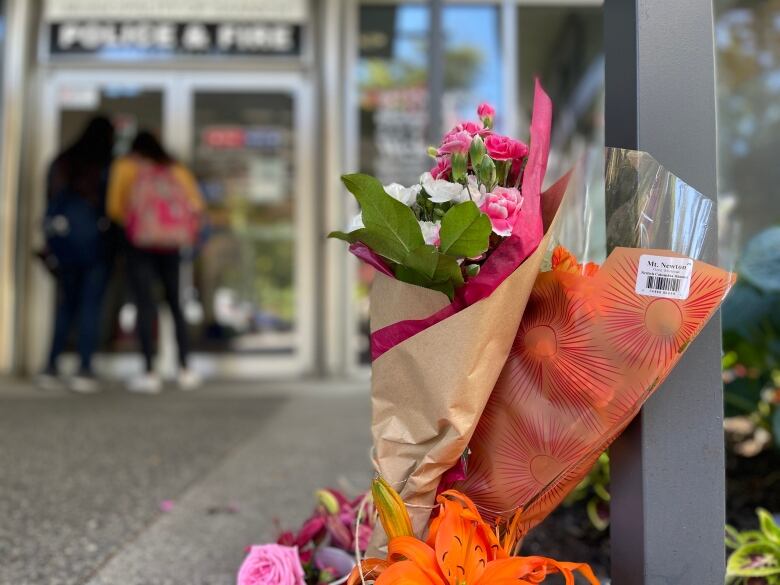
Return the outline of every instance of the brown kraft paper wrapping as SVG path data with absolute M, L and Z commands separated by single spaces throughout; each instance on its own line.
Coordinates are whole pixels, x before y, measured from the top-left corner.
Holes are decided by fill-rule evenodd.
M 374 463 L 377 470 L 400 494 L 406 503 L 416 532 L 420 534 L 424 530 L 435 500 L 436 491 L 442 474 L 454 466 L 468 445 L 480 417 L 508 356 L 527 302 L 549 244 L 551 225 L 557 220 L 559 207 L 568 183 L 568 175 L 541 196 L 546 234 L 534 253 L 489 296 L 402 342 L 380 356 L 372 365 L 372 430 L 374 446 Z M 403 320 L 423 318 L 450 303 L 444 294 L 400 282 L 378 272 L 371 292 L 370 315 L 372 332 L 389 324 Z M 375 530 L 374 547 L 383 544 L 384 535 Z

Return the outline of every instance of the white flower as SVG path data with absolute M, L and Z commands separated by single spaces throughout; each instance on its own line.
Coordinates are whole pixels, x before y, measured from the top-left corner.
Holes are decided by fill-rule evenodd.
M 434 246 L 438 245 L 440 241 L 439 233 L 441 224 L 439 223 L 428 221 L 419 221 L 419 222 L 425 243 Z
M 364 228 L 365 227 L 362 216 L 362 212 L 360 212 L 354 216 L 347 231 L 351 232 L 355 230 Z
M 481 207 L 487 195 L 487 191 L 485 185 L 479 185 L 478 182 L 477 177 L 473 175 L 468 175 L 468 190 L 464 189 L 465 198 L 464 201 L 472 199 L 478 207 Z
M 479 206 L 484 198 L 486 188 L 478 186 L 477 178 L 472 175 L 468 176 L 468 189 L 461 184 L 439 179 L 434 179 L 430 173 L 427 172 L 422 175 L 420 179 L 422 186 L 428 194 L 432 202 L 437 203 L 451 202 L 457 204 L 473 199 Z
M 431 201 L 435 203 L 444 203 L 452 201 L 459 202 L 462 195 L 463 186 L 459 184 L 440 179 L 433 179 L 430 173 L 424 173 L 421 177 L 421 183 L 426 192 L 430 197 Z
M 408 187 L 404 187 L 403 185 L 396 183 L 392 183 L 384 186 L 385 192 L 392 197 L 407 206 L 410 206 L 414 204 L 421 189 L 419 184 Z

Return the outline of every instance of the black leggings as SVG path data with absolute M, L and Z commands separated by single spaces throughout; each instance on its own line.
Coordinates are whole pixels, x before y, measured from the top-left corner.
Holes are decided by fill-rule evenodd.
M 153 370 L 153 341 L 154 321 L 157 312 L 154 291 L 155 282 L 161 282 L 165 300 L 173 314 L 180 366 L 186 369 L 189 350 L 187 328 L 181 308 L 179 279 L 180 257 L 178 252 L 156 252 L 130 247 L 127 254 L 128 276 L 138 312 L 137 329 L 148 373 Z

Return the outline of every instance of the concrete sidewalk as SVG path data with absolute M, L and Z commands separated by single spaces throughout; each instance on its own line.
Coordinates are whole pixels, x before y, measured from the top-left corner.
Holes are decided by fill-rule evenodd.
M 232 584 L 246 545 L 274 539 L 276 518 L 286 527 L 294 528 L 311 512 L 313 490 L 326 484 L 356 490 L 366 488 L 371 472 L 369 457 L 369 404 L 367 384 L 282 383 L 257 385 L 213 384 L 194 394 L 168 390 L 158 397 L 132 396 L 112 387 L 100 395 L 43 394 L 26 385 L 0 380 L 0 583 L 19 585 L 211 585 Z M 170 501 L 170 511 L 161 512 L 161 502 Z

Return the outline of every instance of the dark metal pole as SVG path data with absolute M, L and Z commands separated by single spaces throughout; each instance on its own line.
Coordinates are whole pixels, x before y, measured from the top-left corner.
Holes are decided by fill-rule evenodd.
M 443 26 L 443 0 L 429 0 L 429 6 L 430 18 L 429 22 L 428 89 L 428 139 L 431 144 L 438 144 L 442 136 L 443 124 L 442 108 L 445 86 L 444 70 L 445 66 L 445 44 Z
M 612 450 L 612 585 L 722 585 L 724 578 L 725 473 L 722 421 L 723 411 L 720 360 L 721 353 L 720 320 L 716 317 L 697 338 L 677 367 Z M 702 192 L 714 198 L 717 193 L 716 156 L 717 152 L 712 1 L 706 0 L 605 0 L 606 108 L 606 144 L 648 151 L 665 167 Z

